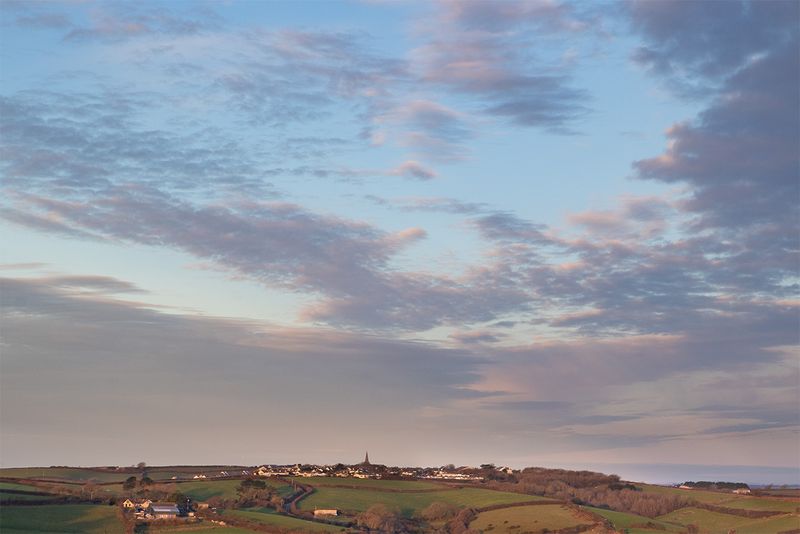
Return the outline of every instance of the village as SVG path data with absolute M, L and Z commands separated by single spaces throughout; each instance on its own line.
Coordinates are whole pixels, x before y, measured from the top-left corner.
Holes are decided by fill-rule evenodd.
M 299 463 L 290 465 L 266 464 L 251 468 L 223 469 L 213 472 L 206 470 L 194 473 L 188 472 L 171 476 L 169 481 L 177 483 L 222 480 L 243 480 L 241 487 L 259 487 L 258 479 L 270 479 L 290 484 L 296 493 L 276 508 L 283 513 L 291 514 L 296 513 L 294 502 L 303 498 L 308 490 L 303 484 L 293 481 L 297 479 L 314 478 L 342 479 L 342 485 L 347 486 L 347 479 L 360 480 L 408 481 L 421 480 L 447 482 L 479 482 L 485 479 L 481 474 L 488 468 L 499 473 L 512 474 L 513 470 L 508 467 L 499 467 L 489 464 L 477 467 L 447 465 L 440 467 L 391 467 L 371 463 L 367 452 L 363 462 L 354 465 L 338 464 L 324 465 Z M 224 520 L 214 518 L 220 511 L 212 503 L 185 498 L 177 502 L 157 502 L 145 497 L 138 498 L 130 497 L 120 502 L 123 512 L 137 522 L 157 522 L 174 521 L 195 522 L 204 519 L 220 525 L 226 525 Z M 341 515 L 339 508 L 321 508 L 310 511 L 311 517 L 324 521 Z

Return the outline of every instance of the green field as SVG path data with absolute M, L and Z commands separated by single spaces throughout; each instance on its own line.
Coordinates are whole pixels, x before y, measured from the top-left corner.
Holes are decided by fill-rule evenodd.
M 205 533 L 218 534 L 254 534 L 256 531 L 233 527 L 212 525 L 208 527 L 202 527 L 195 529 L 188 530 L 182 529 L 178 531 L 181 534 L 201 534 Z M 171 532 L 168 530 L 163 530 L 160 532 Z
M 17 493 L 0 493 L 0 503 L 4 502 L 13 501 L 45 501 L 57 498 L 57 496 L 53 495 L 32 495 Z
M 0 482 L 0 490 L 25 491 L 36 491 L 41 492 L 43 490 L 35 486 L 24 484 L 15 483 L 9 482 Z
M 782 531 L 800 528 L 800 518 L 795 514 L 791 514 L 759 519 L 754 519 L 726 514 L 695 508 L 684 508 L 659 517 L 660 520 L 680 523 L 684 525 L 694 524 L 698 526 L 703 534 L 725 534 L 731 529 L 735 529 L 738 534 L 774 534 Z
M 661 532 L 680 532 L 686 530 L 683 526 L 638 515 L 614 511 L 598 508 L 586 506 L 584 508 L 601 516 L 611 521 L 615 529 L 619 530 L 626 529 L 631 529 L 633 525 L 644 525 L 649 522 L 657 524 L 665 528 L 664 530 L 639 528 L 631 530 L 631 533 L 636 532 L 654 532 L 657 530 Z
M 245 519 L 263 524 L 281 527 L 307 530 L 317 532 L 340 532 L 346 529 L 341 527 L 308 521 L 276 513 L 272 509 L 264 508 L 256 508 L 245 510 L 229 510 L 225 512 L 224 516 Z
M 591 524 L 589 520 L 580 518 L 570 509 L 561 505 L 537 505 L 508 508 L 480 513 L 478 517 L 470 523 L 470 528 L 480 530 L 485 533 L 500 534 L 514 534 L 537 533 L 541 532 L 545 529 L 552 530 L 576 526 L 582 524 Z
M 203 524 L 187 528 L 184 524 L 173 528 L 161 526 L 159 529 L 153 532 L 168 534 L 170 533 L 179 534 L 254 534 L 256 531 L 247 529 L 229 526 L 221 526 L 208 522 L 204 522 Z
M 137 470 L 133 472 L 118 472 L 111 470 L 99 470 L 83 468 L 2 468 L 0 472 L 0 477 L 13 478 L 44 479 L 59 479 L 75 481 L 121 482 L 131 476 L 141 478 L 141 473 Z M 149 466 L 146 470 L 147 475 L 154 480 L 161 481 L 169 480 L 174 476 L 189 479 L 198 474 L 206 474 L 209 478 L 219 475 L 224 468 L 193 467 L 175 468 L 166 467 L 162 468 Z M 243 468 L 226 468 L 232 476 L 238 476 Z
M 723 507 L 750 510 L 795 512 L 800 505 L 800 501 L 795 500 L 759 497 L 733 494 L 728 492 L 716 492 L 700 490 L 685 490 L 677 488 L 657 486 L 642 485 L 643 490 L 648 493 L 652 493 L 681 496 L 688 499 L 692 499 L 702 503 Z
M 236 490 L 242 482 L 241 480 L 199 480 L 197 481 L 163 484 L 172 491 L 180 492 L 188 496 L 197 501 L 204 501 L 214 497 L 218 497 L 226 499 L 233 499 L 237 498 L 237 494 Z M 273 481 L 265 480 L 268 486 L 271 486 L 277 490 L 278 494 L 284 497 L 292 493 L 291 485 L 283 484 L 277 481 Z
M 792 512 L 797 512 L 800 507 L 800 502 L 787 500 L 782 500 L 774 498 L 768 498 L 748 497 L 736 497 L 725 501 L 721 501 L 717 506 L 747 510 L 769 511 Z
M 432 503 L 438 501 L 462 507 L 471 507 L 478 508 L 498 504 L 504 504 L 540 500 L 545 498 L 533 496 L 474 488 L 466 488 L 418 493 L 397 493 L 327 487 L 320 487 L 310 496 L 301 501 L 299 507 L 304 510 L 311 510 L 315 508 L 334 508 L 350 512 L 359 512 L 364 511 L 374 504 L 381 503 L 400 509 L 403 515 L 409 517 L 423 509 Z
M 0 477 L 11 478 L 44 479 L 60 479 L 74 481 L 117 482 L 122 482 L 132 474 L 121 473 L 110 471 L 100 471 L 88 469 L 74 468 L 4 468 L 0 470 Z
M 85 534 L 123 534 L 124 530 L 122 525 L 117 516 L 117 508 L 110 506 L 78 505 L 46 505 L 42 506 L 5 506 L 0 509 L 0 533 L 9 534 L 18 532 L 56 534 L 78 533 Z
M 431 490 L 442 489 L 442 485 L 429 482 L 421 481 L 387 480 L 366 479 L 333 477 L 292 477 L 291 479 L 301 484 L 313 486 L 344 486 L 370 488 L 392 490 Z

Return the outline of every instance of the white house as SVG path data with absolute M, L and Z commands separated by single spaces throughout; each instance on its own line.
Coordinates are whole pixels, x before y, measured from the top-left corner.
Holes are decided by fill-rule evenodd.
M 314 512 L 314 516 L 317 517 L 334 516 L 338 516 L 340 512 L 336 509 L 315 509 Z

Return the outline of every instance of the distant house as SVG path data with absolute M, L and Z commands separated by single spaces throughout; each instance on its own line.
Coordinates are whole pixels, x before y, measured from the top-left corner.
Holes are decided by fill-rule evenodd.
M 209 503 L 205 502 L 197 502 L 195 505 L 198 510 L 202 510 L 210 508 L 209 507 Z
M 148 510 L 149 514 L 155 519 L 174 519 L 181 513 L 175 504 L 169 503 L 160 503 L 158 504 L 151 504 Z
M 127 499 L 122 503 L 122 507 L 128 509 L 132 509 L 136 507 L 136 506 L 133 501 L 129 500 L 131 499 Z
M 733 491 L 734 494 L 747 495 L 751 494 L 751 490 L 747 488 L 738 488 Z
M 314 516 L 317 517 L 334 516 L 338 516 L 339 514 L 339 510 L 335 509 L 315 509 L 314 512 Z
M 693 489 L 693 487 L 685 485 L 681 485 L 680 484 L 679 489 L 689 489 L 689 490 Z

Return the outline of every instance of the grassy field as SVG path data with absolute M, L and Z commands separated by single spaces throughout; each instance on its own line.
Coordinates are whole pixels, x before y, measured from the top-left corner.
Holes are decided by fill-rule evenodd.
M 310 477 L 308 478 L 296 477 L 291 478 L 299 483 L 312 486 L 345 486 L 369 488 L 392 490 L 431 490 L 442 489 L 442 485 L 424 481 L 384 480 L 331 477 Z
M 202 534 L 206 533 L 215 534 L 254 534 L 256 531 L 233 527 L 213 525 L 210 525 L 188 530 L 182 529 L 176 532 L 176 534 Z M 168 530 L 160 530 L 159 532 L 169 533 L 171 531 L 167 529 Z
M 684 508 L 657 518 L 661 520 L 680 523 L 684 525 L 694 524 L 700 527 L 702 533 L 715 534 L 720 533 L 725 534 L 731 529 L 736 529 L 737 534 L 773 534 L 782 531 L 800 528 L 800 517 L 795 514 L 789 514 L 767 518 L 755 519 L 714 512 L 696 508 Z
M 60 479 L 74 481 L 117 482 L 122 482 L 132 474 L 121 473 L 109 471 L 98 471 L 89 469 L 73 468 L 4 468 L 0 470 L 0 477 L 13 478 L 44 479 Z
M 79 468 L 2 468 L 0 472 L 0 477 L 13 478 L 44 479 L 58 479 L 76 481 L 121 482 L 131 476 L 141 478 L 141 472 L 120 472 Z M 203 468 L 197 467 L 171 468 L 147 467 L 146 471 L 148 476 L 154 480 L 159 481 L 171 480 L 173 476 L 189 479 L 198 474 L 204 474 L 210 478 L 219 475 L 225 468 Z M 231 476 L 240 475 L 243 468 L 227 468 Z
M 678 532 L 685 531 L 684 527 L 676 524 L 627 513 L 613 511 L 604 509 L 586 506 L 584 508 L 599 515 L 611 521 L 615 529 L 619 530 L 626 529 L 631 529 L 633 525 L 643 525 L 651 522 L 664 527 L 664 530 L 656 529 L 644 529 L 640 528 L 631 530 L 631 533 L 636 532 L 654 532 L 657 530 L 661 532 Z
M 5 506 L 0 509 L 0 531 L 4 534 L 18 532 L 56 534 L 76 533 L 87 534 L 123 534 L 124 530 L 122 525 L 117 516 L 117 508 L 110 506 L 78 505 L 47 505 L 43 506 Z
M 237 527 L 216 525 L 210 522 L 204 522 L 204 523 L 188 527 L 185 525 L 181 525 L 173 527 L 167 527 L 161 526 L 156 530 L 152 530 L 153 534 L 215 534 L 253 534 L 257 532 L 252 530 Z
M 0 482 L 0 490 L 23 491 L 42 491 L 41 489 L 35 486 L 24 484 L 15 483 L 9 482 Z
M 409 517 L 436 501 L 452 504 L 463 507 L 473 507 L 478 508 L 498 504 L 506 504 L 529 501 L 541 500 L 544 498 L 519 494 L 473 488 L 464 488 L 452 490 L 418 493 L 401 493 L 379 492 L 340 488 L 320 487 L 310 496 L 300 502 L 300 509 L 311 510 L 315 508 L 336 508 L 341 510 L 359 512 L 364 511 L 374 504 L 381 503 L 391 507 L 397 507 L 403 515 Z
M 730 500 L 720 502 L 717 506 L 747 510 L 769 511 L 792 512 L 797 512 L 800 507 L 800 502 L 796 501 L 784 500 L 773 498 L 743 497 L 737 497 Z
M 540 533 L 545 529 L 552 530 L 570 527 L 582 524 L 590 524 L 588 520 L 577 517 L 575 513 L 567 507 L 559 505 L 536 505 L 501 509 L 481 513 L 474 521 L 470 523 L 470 528 L 481 530 L 485 533 L 500 534 L 513 534 Z
M 204 501 L 212 497 L 219 497 L 227 499 L 235 499 L 237 496 L 236 488 L 241 484 L 242 480 L 199 480 L 197 481 L 185 482 L 169 484 L 163 484 L 173 491 L 178 491 L 190 497 L 195 500 Z M 265 480 L 266 483 L 276 489 L 279 495 L 284 496 L 292 493 L 291 486 L 274 481 Z
M 32 495 L 16 493 L 0 493 L 0 503 L 12 501 L 44 501 L 53 499 L 58 497 L 53 495 Z
M 787 499 L 769 498 L 735 495 L 731 493 L 696 490 L 684 490 L 676 488 L 657 486 L 642 485 L 644 492 L 671 495 L 676 495 L 697 501 L 702 503 L 731 508 L 750 510 L 794 512 L 800 507 L 800 502 Z
M 275 513 L 273 510 L 265 508 L 255 508 L 257 509 L 239 510 L 229 510 L 225 512 L 224 517 L 232 517 L 250 520 L 263 524 L 281 527 L 299 529 L 316 532 L 342 532 L 345 528 L 313 522 Z

